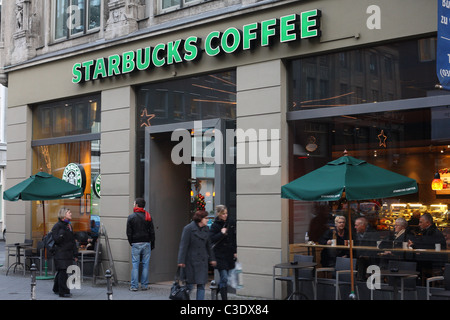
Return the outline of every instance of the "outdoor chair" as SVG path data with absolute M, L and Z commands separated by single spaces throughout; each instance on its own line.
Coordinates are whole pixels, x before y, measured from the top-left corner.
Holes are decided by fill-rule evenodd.
M 26 249 L 25 252 L 25 266 L 27 265 L 26 261 L 29 261 L 29 269 L 31 269 L 31 266 L 34 262 L 39 269 L 40 275 L 42 275 L 43 265 L 45 259 L 44 246 L 44 242 L 42 241 L 38 241 L 36 249 Z M 38 264 L 36 264 L 36 261 L 38 261 Z
M 426 283 L 426 288 L 427 300 L 430 300 L 430 297 L 434 296 L 444 298 L 450 298 L 450 264 L 446 263 L 444 269 L 443 276 L 437 276 L 429 278 L 427 278 Z M 432 282 L 433 283 L 437 281 L 443 281 L 443 287 L 431 287 Z
M 415 298 L 417 301 L 418 297 L 417 289 L 416 287 L 417 275 L 413 275 L 405 278 L 402 277 L 401 279 L 389 277 L 388 284 L 381 284 L 381 291 L 393 292 L 394 288 L 393 281 L 400 281 L 400 286 L 398 288 L 400 292 L 400 296 L 401 300 L 404 300 L 404 291 L 415 292 Z M 410 270 L 415 271 L 417 267 L 417 263 L 415 262 L 402 261 L 394 260 L 390 260 L 388 264 L 388 268 L 390 269 L 395 267 L 399 270 Z
M 356 291 L 356 296 L 359 300 L 359 293 L 358 288 L 356 284 L 356 259 L 353 259 L 353 275 L 351 275 L 350 264 L 350 258 L 337 257 L 335 267 L 317 268 L 315 274 L 315 300 L 317 300 L 317 294 L 320 284 L 325 285 L 331 285 L 335 287 L 335 299 L 337 300 L 341 299 L 340 286 L 351 286 L 351 276 L 353 276 L 354 282 L 354 287 Z M 317 276 L 322 272 L 332 272 L 332 278 L 324 278 Z
M 298 271 L 299 273 L 299 277 L 297 280 L 301 283 L 305 282 L 309 282 L 311 283 L 313 292 L 313 296 L 315 296 L 315 290 L 314 271 L 314 267 L 309 267 L 311 268 L 303 268 Z M 313 262 L 313 256 L 303 255 L 298 254 L 294 255 L 294 262 Z M 294 275 L 289 275 L 291 276 L 280 276 L 275 278 L 274 280 L 285 281 L 289 282 L 292 291 L 295 286 L 294 279 Z M 273 293 L 273 299 L 275 299 L 275 290 Z
M 94 250 L 85 251 L 85 252 L 89 252 L 89 254 L 85 254 L 79 253 L 78 265 L 80 266 L 81 278 L 82 283 L 85 275 L 89 276 L 93 276 L 98 274 L 98 270 L 94 270 L 97 268 L 98 269 L 99 267 L 103 269 L 101 262 L 102 246 L 102 245 L 99 240 L 95 242 Z M 97 248 L 98 250 L 98 256 L 99 260 L 97 266 L 93 265 L 95 264 L 95 255 Z M 85 269 L 86 265 L 90 265 L 89 268 Z

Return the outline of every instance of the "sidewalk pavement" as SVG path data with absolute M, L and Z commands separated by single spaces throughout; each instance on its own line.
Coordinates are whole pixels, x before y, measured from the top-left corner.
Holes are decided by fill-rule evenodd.
M 80 289 L 71 289 L 72 298 L 63 298 L 53 293 L 53 279 L 43 280 L 36 280 L 35 295 L 36 300 L 108 300 L 107 289 L 107 284 L 105 279 L 98 279 L 94 286 L 91 278 L 86 277 L 81 284 Z M 31 274 L 28 270 L 24 276 L 21 267 L 14 274 L 11 270 L 6 277 L 6 265 L 0 269 L 0 300 L 31 300 Z M 171 284 L 170 282 L 158 284 L 150 284 L 149 289 L 145 291 L 140 291 L 133 292 L 129 290 L 129 283 L 119 281 L 117 284 L 112 286 L 112 300 L 168 300 Z
M 53 286 L 53 279 L 45 280 L 36 280 L 35 295 L 35 300 L 108 300 L 107 289 L 107 283 L 105 277 L 98 277 L 95 286 L 91 277 L 85 277 L 81 283 L 81 289 L 71 289 L 72 297 L 68 298 L 59 297 L 59 295 L 54 294 L 52 290 Z M 13 267 L 6 276 L 7 269 L 4 248 L 4 242 L 0 240 L 0 300 L 31 300 L 31 272 L 27 270 L 24 276 L 22 266 L 18 267 L 14 274 Z M 169 300 L 170 289 L 173 281 L 162 282 L 164 283 L 149 284 L 149 289 L 144 291 L 140 290 L 134 292 L 129 290 L 130 282 L 118 281 L 118 283 L 112 286 L 112 300 Z M 254 298 L 245 297 L 229 294 L 229 300 L 245 300 Z M 206 288 L 205 300 L 211 300 L 211 291 L 207 283 Z M 195 288 L 191 294 L 191 299 L 195 299 Z

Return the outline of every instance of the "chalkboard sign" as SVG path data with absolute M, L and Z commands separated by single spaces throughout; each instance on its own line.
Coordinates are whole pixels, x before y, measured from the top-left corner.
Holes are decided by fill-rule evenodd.
M 100 242 L 102 238 L 104 239 L 106 250 L 108 264 L 108 268 L 111 272 L 111 273 L 113 280 L 113 284 L 117 284 L 117 275 L 115 269 L 114 262 L 111 251 L 109 240 L 105 226 L 102 223 L 99 232 L 99 238 L 97 239 L 98 245 L 96 246 L 95 255 L 93 274 L 93 284 L 96 284 L 97 276 L 96 270 L 98 270 L 98 268 L 102 262 L 100 255 L 101 255 L 101 251 L 99 250 L 100 246 Z

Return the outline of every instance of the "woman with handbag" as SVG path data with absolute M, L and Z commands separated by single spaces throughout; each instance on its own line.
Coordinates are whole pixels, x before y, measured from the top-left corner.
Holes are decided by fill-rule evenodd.
M 55 252 L 54 256 L 55 266 L 57 273 L 54 280 L 53 292 L 61 297 L 71 297 L 70 290 L 67 286 L 67 281 L 68 277 L 67 273 L 67 269 L 70 265 L 74 264 L 77 260 L 78 251 L 71 223 L 72 215 L 70 209 L 63 207 L 58 211 L 58 222 L 53 227 L 51 231 L 55 244 Z
M 219 292 L 223 300 L 227 300 L 227 296 L 228 278 L 230 270 L 234 269 L 237 256 L 236 249 L 236 239 L 235 224 L 228 217 L 227 207 L 224 205 L 218 205 L 216 208 L 216 218 L 210 229 L 210 236 L 214 249 L 214 253 L 216 257 L 217 263 L 216 269 L 218 270 L 220 275 Z
M 184 272 L 188 289 L 192 290 L 193 285 L 197 284 L 196 300 L 204 300 L 205 294 L 205 285 L 208 280 L 208 263 L 215 267 L 216 263 L 209 236 L 209 229 L 207 225 L 207 211 L 197 211 L 193 217 L 193 221 L 184 227 L 181 238 L 178 256 L 178 266 L 184 268 Z

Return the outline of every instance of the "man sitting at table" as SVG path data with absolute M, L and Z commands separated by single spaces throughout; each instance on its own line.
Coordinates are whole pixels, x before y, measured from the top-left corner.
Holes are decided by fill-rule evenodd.
M 369 225 L 368 220 L 364 217 L 358 217 L 355 221 L 355 229 L 356 233 L 354 237 L 354 246 L 361 246 L 376 247 L 379 237 L 377 232 L 372 230 Z M 358 280 L 365 280 L 366 270 L 368 266 L 372 264 L 376 264 L 374 260 L 377 256 L 376 255 L 376 251 L 370 250 L 359 249 L 355 251 L 355 256 L 357 260 Z
M 440 244 L 442 250 L 446 250 L 446 241 L 444 235 L 438 230 L 437 226 L 433 223 L 433 219 L 430 213 L 425 213 L 420 217 L 419 222 L 420 232 L 407 243 L 415 249 L 430 249 L 435 250 L 436 244 Z M 416 256 L 418 267 L 422 275 L 422 280 L 432 276 L 434 269 L 440 269 L 446 260 L 446 255 L 442 254 L 419 252 Z
M 445 238 L 442 233 L 438 230 L 437 226 L 433 223 L 433 219 L 430 213 L 424 213 L 419 220 L 420 233 L 416 236 L 413 239 L 409 240 L 409 245 L 415 249 L 435 249 L 435 244 L 440 244 L 442 250 L 446 250 L 446 242 Z

